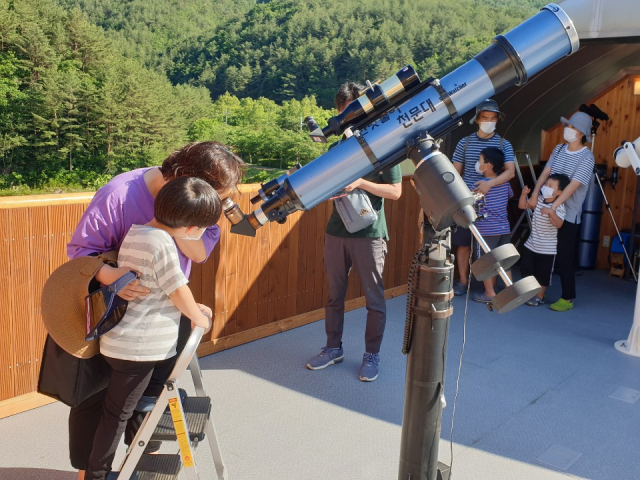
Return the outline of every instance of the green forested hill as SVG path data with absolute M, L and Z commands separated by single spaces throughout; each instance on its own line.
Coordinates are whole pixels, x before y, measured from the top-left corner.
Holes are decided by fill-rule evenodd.
M 545 4 L 544 0 L 381 0 L 367 2 L 348 0 L 275 0 L 270 2 L 211 0 L 63 0 L 69 7 L 78 6 L 119 41 L 127 55 L 137 58 L 147 66 L 165 71 L 173 83 L 185 83 L 208 87 L 214 98 L 226 92 L 243 97 L 266 97 L 278 101 L 314 94 L 322 106 L 330 108 L 335 87 L 346 79 L 357 80 L 385 78 L 410 62 L 423 77 L 444 75 L 485 47 L 496 34 L 503 33 L 534 13 Z
M 250 162 L 282 168 L 298 161 L 307 162 L 321 154 L 323 147 L 310 141 L 301 127 L 301 118 L 312 113 L 322 123 L 332 112 L 332 98 L 338 85 L 347 80 L 383 79 L 410 62 L 422 77 L 443 75 L 488 45 L 494 34 L 502 33 L 534 13 L 545 2 L 536 0 L 378 0 L 366 3 L 349 0 L 276 0 L 269 2 L 237 0 L 0 0 L 0 194 L 95 188 L 123 170 L 160 162 L 170 151 L 189 141 L 210 139 L 226 142 Z

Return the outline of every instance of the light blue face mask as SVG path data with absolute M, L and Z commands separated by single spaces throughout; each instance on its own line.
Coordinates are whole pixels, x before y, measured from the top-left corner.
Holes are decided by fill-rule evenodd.
M 554 196 L 554 189 L 545 185 L 541 187 L 541 193 L 545 199 L 549 199 Z

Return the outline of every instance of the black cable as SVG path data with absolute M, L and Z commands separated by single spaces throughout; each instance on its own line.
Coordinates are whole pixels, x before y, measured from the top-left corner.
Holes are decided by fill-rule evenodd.
M 471 262 L 474 243 L 474 239 L 472 235 L 471 242 L 469 260 L 469 272 L 467 282 L 467 292 L 465 298 L 465 307 L 463 321 L 463 338 L 462 349 L 460 354 L 457 378 L 456 381 L 456 390 L 454 398 L 450 435 L 450 455 L 449 476 L 449 480 L 453 480 L 453 463 L 454 459 L 453 448 L 453 436 L 455 419 L 459 389 L 464 351 L 465 351 L 466 341 L 466 334 L 467 318 L 470 292 L 471 290 Z

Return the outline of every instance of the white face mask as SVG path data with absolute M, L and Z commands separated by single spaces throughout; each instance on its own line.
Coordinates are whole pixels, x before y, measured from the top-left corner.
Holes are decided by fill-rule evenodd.
M 554 196 L 554 189 L 545 185 L 541 187 L 541 193 L 545 199 L 548 199 Z
M 178 237 L 178 238 L 182 240 L 193 241 L 199 241 L 202 237 L 206 229 L 203 228 L 200 233 L 199 236 L 195 237 L 190 236 Z M 184 227 L 185 229 L 187 228 L 185 227 Z
M 480 163 L 478 160 L 475 165 L 475 170 L 478 174 L 483 175 L 484 170 L 481 170 L 480 167 Z
M 496 127 L 496 122 L 480 122 L 479 125 L 480 130 L 486 134 L 490 134 L 494 132 Z
M 564 140 L 570 143 L 571 143 L 577 140 L 581 137 L 581 135 L 571 128 L 565 126 L 564 131 Z

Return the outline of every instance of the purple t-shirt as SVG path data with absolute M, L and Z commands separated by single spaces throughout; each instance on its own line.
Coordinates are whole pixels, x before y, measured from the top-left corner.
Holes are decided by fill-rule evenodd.
M 149 191 L 144 180 L 144 174 L 150 169 L 144 168 L 120 174 L 98 190 L 80 220 L 70 242 L 67 246 L 67 253 L 70 259 L 95 253 L 101 253 L 119 249 L 125 236 L 133 224 L 143 225 L 150 221 L 154 218 L 154 198 Z M 206 252 L 207 259 L 220 237 L 219 227 L 215 225 L 205 231 L 202 238 Z M 178 247 L 181 268 L 187 278 L 189 278 L 192 261 L 181 252 Z

